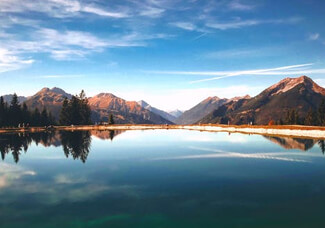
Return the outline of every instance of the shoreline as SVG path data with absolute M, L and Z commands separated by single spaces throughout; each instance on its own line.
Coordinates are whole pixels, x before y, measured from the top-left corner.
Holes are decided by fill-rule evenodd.
M 218 125 L 214 124 L 198 125 L 165 125 L 125 124 L 122 125 L 98 125 L 76 126 L 56 126 L 51 129 L 50 130 L 55 130 L 59 131 L 62 130 L 71 131 L 94 130 L 102 131 L 109 130 L 155 130 L 162 129 L 171 130 L 175 129 L 192 130 L 200 131 L 219 132 L 239 133 L 248 134 L 252 134 L 272 136 L 296 137 L 300 138 L 325 139 L 325 127 L 313 126 L 287 125 L 274 125 L 270 126 L 256 125 Z M 33 127 L 29 128 L 14 128 L 0 129 L 0 133 L 13 133 L 36 132 L 41 132 L 48 131 L 49 129 L 42 127 Z

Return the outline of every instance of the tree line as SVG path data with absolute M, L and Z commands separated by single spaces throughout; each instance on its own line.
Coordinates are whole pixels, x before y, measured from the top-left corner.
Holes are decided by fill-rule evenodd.
M 55 119 L 51 112 L 50 112 L 45 108 L 41 111 L 37 108 L 32 110 L 27 107 L 26 103 L 20 104 L 18 98 L 17 94 L 14 94 L 10 103 L 5 102 L 3 97 L 0 97 L 0 127 L 34 127 L 56 125 L 85 125 L 92 124 L 91 119 L 91 111 L 85 92 L 82 90 L 80 94 L 72 97 L 71 99 L 65 98 L 63 102 L 60 114 L 58 120 Z
M 5 102 L 3 97 L 0 97 L 0 127 L 17 127 L 40 126 L 47 126 L 55 124 L 55 120 L 51 113 L 46 110 L 46 107 L 41 111 L 36 108 L 33 110 L 29 110 L 26 104 L 24 102 L 22 105 L 19 103 L 18 96 L 14 94 L 10 103 Z
M 59 118 L 59 124 L 62 125 L 87 125 L 92 124 L 91 117 L 91 109 L 88 103 L 88 100 L 84 91 L 83 89 L 80 94 L 76 96 L 71 96 L 73 97 L 69 100 L 66 98 L 64 99 Z
M 323 99 L 318 107 L 319 108 L 314 109 L 310 108 L 306 115 L 303 117 L 301 117 L 296 109 L 290 109 L 286 111 L 284 119 L 280 119 L 276 124 L 283 125 L 297 125 L 318 126 L 325 126 L 325 100 Z

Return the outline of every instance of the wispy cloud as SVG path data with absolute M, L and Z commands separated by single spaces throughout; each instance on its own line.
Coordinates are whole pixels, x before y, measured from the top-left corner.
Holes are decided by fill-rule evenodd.
M 190 147 L 190 149 L 191 149 L 208 152 L 212 152 L 214 153 L 204 154 L 190 155 L 180 156 L 176 156 L 151 159 L 154 160 L 175 160 L 196 159 L 200 159 L 221 158 L 242 158 L 253 159 L 274 160 L 290 162 L 298 162 L 309 163 L 310 161 L 293 157 L 290 153 L 253 153 L 249 154 L 245 153 L 233 152 L 226 151 L 207 148 L 194 147 Z
M 35 61 L 32 59 L 23 59 L 14 53 L 9 50 L 2 48 L 0 48 L 0 73 L 16 70 L 26 67 L 32 64 Z
M 149 73 L 158 74 L 182 75 L 186 75 L 209 76 L 217 76 L 214 77 L 203 79 L 192 81 L 189 83 L 197 83 L 202 82 L 222 79 L 226 78 L 239 76 L 256 75 L 293 75 L 314 74 L 325 73 L 325 68 L 317 69 L 310 68 L 314 63 L 305 63 L 307 64 L 302 64 L 285 66 L 272 68 L 258 69 L 247 70 L 237 71 L 149 71 Z
M 212 59 L 225 59 L 246 58 L 256 58 L 272 56 L 281 56 L 285 54 L 287 54 L 291 52 L 291 50 L 288 45 L 284 46 L 280 45 L 280 46 L 257 47 L 245 48 L 238 48 L 222 50 L 212 51 L 207 52 L 202 55 L 201 56 L 205 58 Z
M 154 7 L 146 6 L 142 8 L 139 13 L 140 16 L 145 16 L 154 18 L 156 17 L 160 17 L 165 11 L 165 9 L 158 8 Z
M 2 50 L 2 64 L 4 64 L 4 58 L 7 62 L 12 61 L 15 65 L 29 64 L 33 62 L 30 60 L 23 60 L 19 59 L 19 56 L 27 53 L 49 53 L 50 57 L 56 60 L 62 61 L 63 60 L 76 60 L 85 58 L 86 56 L 95 52 L 101 52 L 110 48 L 133 47 L 137 47 L 146 46 L 149 40 L 160 39 L 168 39 L 172 36 L 165 34 L 145 34 L 133 33 L 125 35 L 113 35 L 108 38 L 100 38 L 90 33 L 86 32 L 66 30 L 67 31 L 62 31 L 46 28 L 40 28 L 30 35 L 32 37 L 26 37 L 26 40 L 8 39 L 3 40 L 2 45 L 4 47 Z M 19 68 L 17 67 L 10 67 L 7 71 Z M 4 50 L 8 50 L 5 53 Z
M 231 1 L 228 5 L 228 6 L 230 10 L 239 11 L 247 11 L 252 10 L 256 8 L 256 5 L 250 5 L 246 3 L 244 3 L 238 0 L 235 0 Z
M 257 19 L 245 20 L 240 19 L 229 21 L 222 21 L 224 22 L 219 21 L 215 21 L 206 23 L 206 26 L 212 28 L 221 30 L 234 29 L 238 29 L 240 28 L 254 26 L 264 24 L 293 24 L 298 22 L 302 20 L 301 18 L 293 17 L 295 18 L 279 19 L 275 19 L 261 20 Z
M 125 18 L 129 16 L 126 12 L 113 12 L 106 10 L 104 10 L 100 8 L 93 6 L 84 6 L 81 11 L 83 12 L 95 14 L 100 16 L 116 18 Z
M 320 38 L 320 34 L 318 33 L 314 33 L 309 35 L 309 40 L 313 40 L 314 41 L 319 39 Z
M 194 23 L 188 22 L 173 22 L 175 23 L 171 23 L 169 24 L 175 27 L 190 31 L 193 31 L 197 29 L 196 25 L 192 24 Z
M 55 79 L 70 78 L 80 78 L 85 76 L 83 75 L 44 75 L 40 76 L 33 77 L 35 78 L 50 79 Z
M 233 49 L 229 50 L 224 50 L 220 51 L 210 52 L 204 55 L 204 57 L 211 58 L 221 59 L 228 58 L 247 57 L 252 56 L 256 56 L 260 54 L 261 52 L 260 50 L 250 49 Z M 262 53 L 267 53 L 265 52 L 264 52 Z
M 23 0 L 25 1 L 17 0 L 0 0 L 0 12 L 11 13 L 34 12 L 39 12 L 44 13 L 52 17 L 61 18 L 79 16 L 83 13 L 89 13 L 100 16 L 116 18 L 120 18 L 129 17 L 126 13 L 121 11 L 117 12 L 107 9 L 107 5 L 105 6 L 101 6 L 93 4 L 88 4 L 80 1 L 74 0 Z

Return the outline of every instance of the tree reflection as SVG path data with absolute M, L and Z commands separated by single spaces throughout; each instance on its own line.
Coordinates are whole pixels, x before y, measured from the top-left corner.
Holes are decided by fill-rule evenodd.
M 72 156 L 74 160 L 79 159 L 84 163 L 86 162 L 88 155 L 90 151 L 91 141 L 91 133 L 88 131 L 79 131 L 73 132 L 65 131 L 61 131 L 60 133 L 61 137 L 61 141 L 64 152 L 67 158 L 68 158 L 70 154 Z
M 71 157 L 75 160 L 79 160 L 85 163 L 91 150 L 92 135 L 103 140 L 113 140 L 118 135 L 125 131 L 111 131 L 62 131 L 58 132 L 54 131 L 33 133 L 14 133 L 0 134 L 0 151 L 2 160 L 5 160 L 10 154 L 13 158 L 14 162 L 18 163 L 21 155 L 24 151 L 26 153 L 33 141 L 37 145 L 41 145 L 45 147 L 53 146 L 57 147 L 62 146 L 64 154 L 67 158 Z M 315 144 L 319 146 L 321 152 L 325 155 L 325 140 L 304 139 L 300 138 L 280 137 L 275 137 L 263 136 L 267 139 L 281 146 L 286 149 L 299 149 L 303 151 L 306 151 L 312 148 Z
M 37 145 L 41 144 L 45 147 L 54 146 L 62 146 L 64 152 L 67 158 L 70 155 L 73 159 L 80 159 L 84 163 L 86 162 L 88 155 L 90 151 L 91 141 L 91 133 L 87 131 L 68 132 L 68 131 L 57 132 L 49 131 L 51 132 L 28 133 L 20 133 L 0 134 L 0 150 L 2 161 L 10 154 L 12 155 L 15 162 L 18 163 L 21 154 L 24 150 L 25 154 L 33 141 Z
M 28 148 L 28 147 L 32 141 L 32 139 L 23 134 L 4 134 L 6 135 L 1 135 L 0 140 L 0 148 L 1 156 L 2 160 L 4 160 L 6 156 L 6 155 L 11 153 L 13 157 L 15 162 L 18 163 L 20 154 L 23 151 L 27 152 Z
M 323 154 L 325 153 L 325 141 L 324 140 L 320 140 L 319 139 L 318 144 Z

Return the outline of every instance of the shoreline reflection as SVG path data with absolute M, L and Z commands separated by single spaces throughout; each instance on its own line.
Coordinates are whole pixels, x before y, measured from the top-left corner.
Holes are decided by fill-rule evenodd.
M 84 164 L 87 160 L 88 156 L 91 151 L 92 135 L 102 140 L 113 140 L 116 136 L 125 132 L 125 131 L 106 130 L 104 131 L 64 131 L 48 132 L 26 133 L 16 133 L 0 134 L 0 149 L 1 157 L 3 161 L 11 154 L 15 163 L 19 163 L 20 155 L 27 152 L 32 143 L 46 147 L 54 146 L 55 147 L 62 147 L 62 149 L 66 158 L 72 157 L 75 160 L 79 160 Z M 318 146 L 323 155 L 325 152 L 325 140 L 304 139 L 302 138 L 278 137 L 264 136 L 262 137 L 273 143 L 278 145 L 287 150 L 295 149 L 303 151 L 307 151 L 311 149 L 316 145 Z

